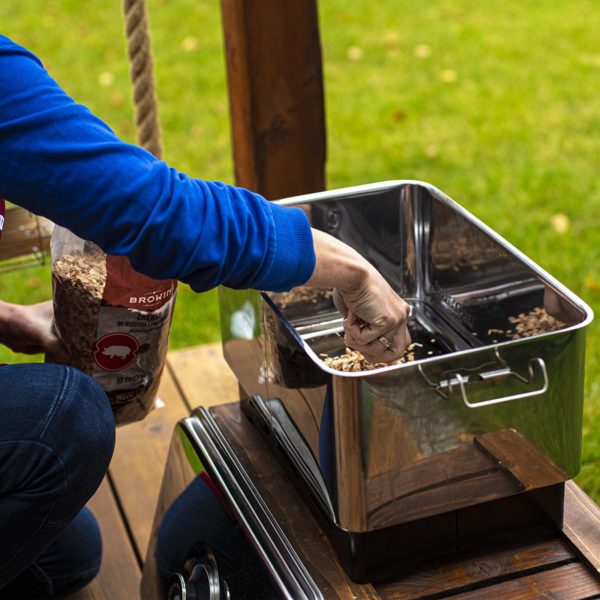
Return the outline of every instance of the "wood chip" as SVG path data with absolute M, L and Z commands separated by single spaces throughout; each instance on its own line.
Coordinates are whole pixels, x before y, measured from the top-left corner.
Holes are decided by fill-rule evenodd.
M 320 301 L 333 298 L 333 289 L 322 289 L 305 286 L 301 286 L 293 289 L 288 292 L 276 293 L 270 293 L 269 295 L 282 310 L 289 306 L 304 303 L 315 304 Z
M 515 340 L 540 334 L 555 331 L 565 327 L 565 324 L 548 313 L 544 308 L 536 307 L 527 314 L 521 313 L 517 316 L 509 316 L 508 320 L 514 327 L 503 332 L 507 338 Z
M 352 372 L 367 371 L 409 362 L 416 360 L 415 353 L 416 348 L 422 347 L 422 344 L 416 343 L 409 344 L 402 357 L 395 361 L 387 363 L 385 362 L 371 363 L 358 351 L 348 348 L 345 349 L 345 353 L 334 357 L 326 355 L 321 355 L 325 364 L 333 369 L 346 372 Z
M 72 252 L 74 253 L 62 256 L 54 263 L 52 273 L 53 285 L 55 326 L 59 336 L 69 348 L 70 356 L 70 364 L 88 374 L 92 373 L 94 362 L 93 356 L 101 304 L 106 281 L 106 257 L 102 252 L 92 253 Z
M 491 328 L 492 329 L 488 329 L 488 335 L 498 334 L 505 334 L 505 332 L 503 329 Z

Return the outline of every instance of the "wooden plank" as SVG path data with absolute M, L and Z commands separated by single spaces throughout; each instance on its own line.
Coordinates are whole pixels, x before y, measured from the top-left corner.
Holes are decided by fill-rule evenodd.
M 23 208 L 12 206 L 6 209 L 5 227 L 2 233 L 2 243 L 0 247 L 0 261 L 36 253 L 48 251 L 53 224 L 49 220 L 42 217 L 37 217 Z
M 208 407 L 236 400 L 239 396 L 237 381 L 223 357 L 221 343 L 217 343 L 169 353 L 169 366 L 177 384 L 190 408 L 202 405 Z
M 597 598 L 600 593 L 600 580 L 585 564 L 574 563 L 550 570 L 532 574 L 454 596 L 452 598 L 458 600 L 482 600 L 531 600 L 543 598 L 552 598 L 552 600 L 579 600 L 587 598 Z
M 263 0 L 256 2 L 241 0 L 221 0 L 226 53 L 235 168 L 237 183 L 273 199 L 322 190 L 325 186 L 325 126 L 321 55 L 316 0 Z
M 523 572 L 562 565 L 577 560 L 577 556 L 571 547 L 557 536 L 556 538 L 519 547 L 505 546 L 483 550 L 458 557 L 428 562 L 411 574 L 383 584 L 375 585 L 377 591 L 384 600 L 408 600 L 412 598 L 432 596 L 437 594 L 448 595 L 462 589 L 492 580 L 496 581 Z
M 528 492 L 538 489 L 555 489 L 556 496 L 548 496 L 541 493 L 534 500 L 538 501 L 547 500 L 543 510 L 559 525 L 562 519 L 562 486 L 565 475 L 515 432 L 509 431 L 483 435 L 473 443 L 422 459 L 404 469 L 393 469 L 366 480 L 366 503 L 369 528 L 377 528 L 457 510 L 508 497 L 523 491 Z M 531 474 L 526 473 L 525 465 L 531 466 Z
M 211 411 L 234 449 L 238 458 L 246 469 L 264 500 L 283 529 L 318 585 L 325 598 L 358 598 L 366 600 L 379 600 L 380 596 L 370 584 L 356 584 L 349 579 L 338 562 L 333 549 L 328 539 L 321 530 L 304 502 L 296 492 L 292 484 L 275 458 L 267 449 L 265 445 L 242 414 L 238 402 L 215 407 Z
M 513 429 L 506 429 L 485 434 L 475 438 L 475 443 L 490 454 L 500 464 L 501 468 L 506 469 L 525 490 L 535 489 L 552 485 L 566 481 L 567 475 L 529 441 L 525 436 Z
M 96 493 L 90 501 L 88 505 L 98 520 L 103 538 L 103 560 L 98 577 L 90 584 L 78 593 L 69 596 L 69 600 L 113 600 L 117 598 L 125 598 L 133 600 L 139 598 L 140 570 L 135 554 L 118 510 L 109 482 L 105 479 Z
M 581 489 L 574 481 L 568 481 L 565 486 L 565 495 L 563 529 L 564 534 L 583 555 L 596 571 L 600 573 L 600 509 Z
M 434 503 L 433 509 L 439 512 L 440 504 L 452 497 L 453 506 L 447 508 L 459 508 L 474 503 L 473 499 L 457 494 L 457 486 L 474 479 L 479 480 L 493 473 L 500 475 L 496 461 L 480 451 L 473 445 L 462 446 L 434 456 L 421 459 L 412 466 L 402 470 L 391 470 L 368 480 L 367 489 L 367 510 L 374 515 L 378 509 L 399 501 L 410 501 L 411 497 L 422 507 L 424 514 L 428 512 L 427 503 L 424 499 L 429 497 L 429 504 Z M 501 477 L 506 481 L 501 490 L 503 496 L 512 493 L 518 489 L 511 479 Z M 490 496 L 490 490 L 483 487 L 479 490 L 483 500 L 489 500 L 502 496 L 494 495 Z M 441 495 L 439 501 L 435 501 L 435 494 Z M 454 486 L 451 495 L 447 490 Z
M 447 485 L 452 482 L 471 478 L 498 470 L 497 463 L 486 454 L 482 453 L 473 445 L 465 445 L 427 458 L 423 458 L 412 466 L 401 470 L 391 470 L 369 480 L 369 488 L 368 505 L 369 509 L 374 509 L 395 499 L 430 489 Z
M 447 513 L 452 511 L 511 496 L 517 492 L 514 482 L 508 479 L 505 474 L 498 470 L 491 472 L 478 474 L 476 477 L 459 480 L 411 494 L 391 501 L 374 510 L 368 514 L 368 524 L 371 529 L 388 526 L 400 522 L 408 522 Z
M 134 540 L 136 549 L 141 560 L 145 557 L 171 436 L 176 422 L 190 413 L 177 387 L 169 369 L 165 369 L 159 390 L 159 397 L 166 403 L 164 407 L 153 412 L 145 420 L 118 428 L 116 449 L 109 471 L 114 487 L 122 506 Z

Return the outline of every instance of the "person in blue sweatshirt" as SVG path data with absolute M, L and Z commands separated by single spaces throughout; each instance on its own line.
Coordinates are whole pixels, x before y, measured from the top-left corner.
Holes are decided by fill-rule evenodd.
M 157 279 L 176 278 L 199 292 L 221 285 L 283 292 L 301 284 L 337 290 L 339 304 L 345 315 L 346 343 L 376 361 L 391 361 L 399 357 L 410 341 L 406 324 L 409 307 L 366 260 L 335 238 L 312 228 L 302 210 L 272 204 L 257 194 L 234 186 L 188 177 L 139 147 L 121 141 L 103 121 L 69 97 L 45 70 L 40 60 L 26 49 L 0 35 L 0 196 L 73 231 L 76 235 L 94 242 L 111 255 L 127 255 L 135 269 Z M 57 364 L 0 365 L 0 598 L 38 598 L 64 595 L 82 587 L 98 573 L 102 542 L 94 516 L 84 507 L 106 473 L 114 445 L 114 423 L 108 399 L 95 381 L 75 369 Z M 61 355 L 61 345 L 51 332 L 52 307 L 47 303 L 23 307 L 0 302 L 0 342 L 17 351 Z

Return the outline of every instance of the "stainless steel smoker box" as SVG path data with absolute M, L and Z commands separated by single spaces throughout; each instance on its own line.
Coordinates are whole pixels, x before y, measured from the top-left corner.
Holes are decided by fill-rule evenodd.
M 322 358 L 343 353 L 342 322 L 329 293 L 307 290 L 286 295 L 221 289 L 220 298 L 224 354 L 243 390 L 246 410 L 280 452 L 331 538 L 343 565 L 356 581 L 388 577 L 413 558 L 437 555 L 476 545 L 478 540 L 528 526 L 542 513 L 555 523 L 562 519 L 562 507 L 547 492 L 575 475 L 580 468 L 585 342 L 585 330 L 594 315 L 587 305 L 509 243 L 435 187 L 419 181 L 391 181 L 292 198 L 282 203 L 303 207 L 315 227 L 338 237 L 366 257 L 413 308 L 409 328 L 417 347 L 414 361 L 363 372 L 339 372 L 328 367 Z M 514 340 L 510 318 L 543 308 L 562 322 L 558 329 Z

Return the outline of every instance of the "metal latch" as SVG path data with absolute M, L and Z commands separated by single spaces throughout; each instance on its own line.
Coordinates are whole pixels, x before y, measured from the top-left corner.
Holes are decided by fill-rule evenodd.
M 497 347 L 495 351 L 496 357 L 502 366 L 491 370 L 480 370 L 491 364 L 483 365 L 478 369 L 474 369 L 468 374 L 457 372 L 445 377 L 440 377 L 437 382 L 432 381 L 425 373 L 423 367 L 419 365 L 419 371 L 429 385 L 444 399 L 449 400 L 454 389 L 458 387 L 465 405 L 470 408 L 476 408 L 513 401 L 544 394 L 547 390 L 549 385 L 547 370 L 544 360 L 540 357 L 531 358 L 527 363 L 528 374 L 524 376 L 509 367 L 507 362 L 500 355 Z M 536 378 L 536 370 L 542 374 L 542 385 L 537 389 L 507 396 L 498 397 L 478 402 L 470 402 L 467 396 L 466 384 L 475 382 L 498 381 L 512 377 L 527 385 L 532 385 Z

